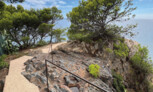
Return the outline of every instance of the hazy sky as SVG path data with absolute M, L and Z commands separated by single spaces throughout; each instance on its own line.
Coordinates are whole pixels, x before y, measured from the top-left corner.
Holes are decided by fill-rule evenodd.
M 79 0 L 25 0 L 25 2 L 20 4 L 22 5 L 22 6 L 27 9 L 33 8 L 38 9 L 46 7 L 50 7 L 55 6 L 62 10 L 62 12 L 65 18 L 66 18 L 66 13 L 67 13 L 72 10 L 73 7 L 78 6 Z M 136 19 L 153 19 L 153 0 L 133 0 L 134 6 L 138 7 L 137 8 L 137 10 L 133 12 L 136 14 Z M 15 6 L 18 4 L 14 4 Z

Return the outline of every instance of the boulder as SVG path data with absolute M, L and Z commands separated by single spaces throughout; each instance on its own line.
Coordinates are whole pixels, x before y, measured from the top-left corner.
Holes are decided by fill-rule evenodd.
M 59 78 L 59 74 L 55 71 L 53 72 L 50 74 L 49 73 L 49 78 L 52 80 L 58 79 Z
M 24 76 L 25 76 L 26 79 L 30 81 L 32 77 L 32 75 L 31 75 L 26 72 L 25 72 L 20 73 Z
M 66 83 L 68 87 L 74 87 L 78 86 L 78 83 L 77 85 L 78 81 L 75 77 L 71 76 L 65 76 L 64 78 Z
M 40 61 L 41 62 L 34 62 L 33 64 L 35 69 L 39 71 L 40 70 L 44 68 L 45 68 L 45 64 Z
M 46 84 L 47 82 L 47 80 L 45 76 L 36 75 L 38 76 L 35 77 L 41 81 L 41 83 Z
M 60 87 L 61 91 L 56 91 L 59 92 L 72 92 L 72 90 L 68 87 L 64 85 L 60 85 Z
M 32 64 L 30 64 L 26 66 L 25 70 L 28 72 L 33 72 L 34 70 L 34 68 Z
M 71 88 L 72 92 L 79 92 L 79 89 L 76 87 L 71 87 L 70 90 Z

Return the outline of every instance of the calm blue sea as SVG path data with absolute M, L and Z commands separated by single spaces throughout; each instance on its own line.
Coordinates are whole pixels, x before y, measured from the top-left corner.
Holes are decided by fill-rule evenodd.
M 141 19 L 133 19 L 135 20 L 131 20 L 127 22 L 122 22 L 117 24 L 125 26 L 128 24 L 136 24 L 136 23 L 138 24 L 137 28 L 134 29 L 135 34 L 136 33 L 138 32 L 138 34 L 132 38 L 128 38 L 134 40 L 138 42 L 143 46 L 147 46 L 149 50 L 149 55 L 153 60 L 153 20 Z M 62 19 L 64 20 L 59 21 L 56 26 L 56 28 L 64 28 L 69 27 L 71 23 L 66 19 Z

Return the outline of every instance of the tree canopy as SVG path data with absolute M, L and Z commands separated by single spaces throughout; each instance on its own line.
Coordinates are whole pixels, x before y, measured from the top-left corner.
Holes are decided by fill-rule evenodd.
M 97 40 L 101 39 L 106 41 L 107 40 L 111 40 L 124 34 L 130 34 L 132 37 L 133 33 L 131 30 L 132 29 L 136 26 L 134 25 L 129 25 L 129 26 L 125 28 L 121 26 L 118 26 L 114 24 L 113 23 L 117 21 L 128 20 L 134 16 L 132 13 L 136 8 L 131 5 L 133 5 L 132 0 L 83 0 L 79 2 L 79 6 L 76 7 L 72 9 L 72 11 L 67 14 L 67 16 L 71 22 L 71 25 L 69 31 L 68 29 L 69 38 L 73 40 L 85 40 L 89 39 L 93 40 Z
M 1 1 L 6 1 L 10 3 L 15 3 L 20 2 L 21 3 L 25 1 L 26 0 L 0 0 Z
M 26 48 L 30 46 L 33 46 L 39 39 L 42 40 L 43 40 L 44 37 L 49 36 L 50 32 L 54 30 L 53 28 L 55 25 L 56 21 L 62 19 L 63 17 L 60 10 L 55 7 L 49 8 L 45 8 L 38 10 L 32 9 L 28 10 L 24 9 L 21 5 L 19 5 L 16 7 L 15 7 L 11 5 L 6 5 L 4 2 L 0 1 L 0 6 L 2 7 L 0 10 L 0 31 L 1 35 L 5 35 L 3 34 L 2 34 L 5 29 L 8 35 L 9 35 L 11 40 L 13 41 L 11 42 L 15 44 L 21 49 Z

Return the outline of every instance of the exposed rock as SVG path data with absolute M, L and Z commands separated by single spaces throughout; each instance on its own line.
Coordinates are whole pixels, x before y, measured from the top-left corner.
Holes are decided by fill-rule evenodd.
M 29 60 L 28 61 L 24 63 L 24 65 L 28 65 L 32 63 L 32 60 L 33 59 Z
M 129 54 L 129 58 L 130 58 L 135 55 L 135 54 L 138 50 L 138 47 L 139 43 L 135 41 L 131 40 L 125 39 L 125 43 L 126 43 L 130 51 Z
M 21 74 L 25 76 L 26 79 L 30 81 L 32 77 L 32 75 L 31 75 L 26 72 L 22 72 Z
M 103 81 L 103 83 L 104 81 L 107 85 L 112 86 L 113 77 L 111 73 L 111 70 L 107 68 L 106 68 L 103 66 L 100 70 L 100 77 Z
M 36 78 L 40 80 L 42 82 L 40 83 L 46 84 L 47 82 L 46 77 L 44 76 L 36 75 Z
M 102 50 L 102 43 L 94 44 L 85 44 L 84 42 L 80 43 L 76 41 L 76 43 L 72 42 L 65 45 L 63 45 L 57 50 L 52 52 L 47 58 L 47 59 L 51 61 L 52 57 L 51 55 L 54 55 L 54 59 L 53 62 L 59 66 L 64 68 L 81 77 L 91 82 L 96 85 L 105 89 L 109 92 L 115 92 L 115 90 L 112 86 L 113 82 L 113 79 L 111 71 L 112 69 L 121 74 L 125 80 L 124 83 L 127 88 L 129 87 L 129 82 L 131 78 L 130 73 L 131 67 L 129 63 L 127 62 L 127 58 L 115 58 L 114 54 L 105 53 L 105 50 Z M 68 73 L 60 69 L 49 63 L 48 64 L 48 71 L 49 83 L 51 87 L 50 88 L 50 92 L 102 92 L 102 91 L 93 86 L 87 84 L 79 79 L 74 77 Z M 46 81 L 47 83 L 46 76 L 46 69 L 44 60 L 46 59 L 46 54 L 38 54 L 36 57 L 30 60 L 25 63 L 26 67 L 26 70 L 23 74 L 28 80 L 38 86 L 39 86 L 40 90 L 43 90 L 42 92 L 46 92 L 47 91 L 43 91 L 46 89 Z M 89 73 L 89 72 L 85 70 L 89 68 L 87 67 L 92 64 L 97 64 L 101 67 L 100 72 L 100 78 L 98 79 L 91 77 Z M 131 49 L 129 56 L 130 58 L 136 51 L 135 47 L 129 44 L 136 44 L 136 43 L 129 41 L 125 41 L 129 43 L 128 47 L 130 48 L 132 47 L 135 51 L 133 53 Z M 107 46 L 112 49 L 113 49 L 113 44 L 111 43 Z M 93 54 L 100 57 L 94 57 L 86 53 L 88 53 Z
M 71 89 L 64 85 L 60 85 L 61 91 L 62 92 L 72 92 Z M 60 91 L 59 90 L 59 92 L 60 92 Z
M 52 72 L 49 76 L 50 79 L 53 80 L 58 79 L 59 75 L 55 70 L 54 72 Z
M 33 65 L 32 64 L 28 64 L 30 65 L 26 66 L 25 70 L 28 72 L 32 72 L 34 69 Z
M 4 80 L 0 80 L 0 92 L 3 90 L 4 84 Z
M 60 85 L 54 84 L 52 89 L 51 87 L 49 90 L 49 92 L 72 92 L 68 87 L 64 85 Z M 46 88 L 44 88 L 43 92 L 48 92 L 48 89 Z
M 86 92 L 83 90 L 87 90 L 87 92 L 95 92 L 96 88 L 89 91 L 90 86 L 83 85 L 83 81 L 80 80 L 80 79 L 70 75 L 64 71 L 56 67 L 49 63 L 48 64 L 48 70 L 49 84 L 55 84 L 53 85 L 55 86 L 51 87 L 50 92 L 72 92 L 71 90 L 72 88 L 73 92 Z M 86 77 L 90 77 L 88 72 L 86 70 L 89 65 L 92 64 L 100 64 L 104 63 L 100 61 L 102 59 L 90 57 L 86 57 L 78 53 L 74 53 L 72 52 L 68 54 L 62 51 L 58 51 L 58 55 L 57 52 L 54 56 L 54 60 L 53 62 L 62 67 L 65 68 L 70 71 L 83 78 Z M 30 60 L 29 60 L 25 63 L 26 67 L 26 71 L 22 73 L 27 79 L 36 85 L 41 89 L 39 90 L 44 90 L 41 92 L 46 92 L 46 81 L 47 83 L 46 76 L 46 69 L 44 60 L 42 59 L 43 57 L 44 58 L 44 54 L 36 56 L 36 57 Z M 104 70 L 101 71 L 105 73 L 102 73 L 101 78 L 105 78 L 108 80 L 110 79 L 110 75 L 109 75 L 108 71 Z M 83 62 L 88 65 L 88 66 L 82 64 Z M 109 84 L 104 84 L 108 87 Z M 62 85 L 63 86 L 58 86 L 58 85 Z M 67 86 L 63 85 L 66 84 Z
M 45 67 L 45 64 L 41 62 L 34 62 L 33 64 L 36 70 L 40 70 Z
M 92 81 L 92 83 L 106 90 L 108 91 L 106 92 L 113 92 L 111 88 L 109 86 L 99 79 L 94 79 L 96 80 Z M 88 88 L 88 92 L 104 92 L 102 90 L 98 89 L 97 88 L 93 86 L 89 86 Z
M 64 78 L 68 87 L 75 87 L 79 84 L 77 84 L 78 80 L 76 80 L 76 78 L 72 76 L 65 76 Z
M 79 89 L 76 87 L 71 87 L 70 90 L 71 88 L 72 92 L 79 92 Z

